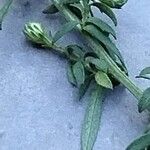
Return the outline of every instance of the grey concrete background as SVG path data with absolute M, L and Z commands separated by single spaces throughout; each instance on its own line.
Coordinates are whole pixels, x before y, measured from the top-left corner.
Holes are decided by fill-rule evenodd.
M 15 0 L 10 12 L 3 25 L 3 31 L 0 31 L 0 150 L 80 150 L 80 136 L 81 124 L 84 114 L 86 105 L 89 95 L 87 94 L 82 103 L 77 101 L 77 89 L 75 89 L 68 83 L 66 75 L 67 61 L 54 54 L 47 50 L 41 50 L 33 47 L 25 41 L 22 31 L 24 24 L 29 21 L 34 21 L 41 22 L 51 30 L 54 32 L 63 23 L 63 19 L 59 15 L 49 16 L 44 16 L 41 12 L 45 7 L 49 0 L 30 0 L 28 3 L 27 0 Z M 101 127 L 94 150 L 124 150 L 127 145 L 136 137 L 141 134 L 144 128 L 148 124 L 149 117 L 147 113 L 139 114 L 137 111 L 137 101 L 129 92 L 122 87 L 118 87 L 112 92 L 108 93 L 104 105 Z M 116 28 L 118 40 L 117 43 L 125 59 L 131 78 L 143 89 L 149 86 L 150 82 L 133 78 L 139 73 L 139 71 L 150 64 L 150 8 L 149 10 L 150 0 L 129 0 L 128 4 L 122 10 L 116 11 L 118 20 L 118 27 Z M 71 33 L 64 37 L 61 43 L 65 44 L 69 42 L 80 42 L 81 39 L 78 34 Z M 0 0 L 1 5 L 5 0 Z

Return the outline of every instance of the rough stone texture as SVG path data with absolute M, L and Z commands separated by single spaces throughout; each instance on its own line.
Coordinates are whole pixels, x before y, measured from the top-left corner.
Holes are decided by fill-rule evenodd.
M 11 10 L 3 25 L 3 31 L 0 31 L 0 116 L 0 150 L 80 150 L 80 136 L 81 124 L 84 115 L 86 103 L 85 101 L 89 98 L 88 93 L 82 102 L 77 102 L 77 90 L 75 89 L 68 83 L 66 75 L 67 61 L 54 54 L 47 50 L 41 50 L 34 48 L 28 43 L 26 42 L 22 33 L 23 24 L 29 21 L 37 21 L 42 23 L 54 32 L 64 22 L 62 18 L 57 15 L 51 16 L 44 16 L 41 12 L 47 3 L 47 0 L 15 0 Z M 124 150 L 127 145 L 136 137 L 141 134 L 149 119 L 148 115 L 144 113 L 140 115 L 137 111 L 137 102 L 133 96 L 126 90 L 122 87 L 118 87 L 112 92 L 108 93 L 104 105 L 101 127 L 94 150 Z M 143 68 L 150 65 L 150 27 L 150 13 L 149 8 L 150 4 L 150 0 L 130 0 L 126 6 L 122 10 L 116 11 L 118 20 L 117 35 L 118 39 L 117 43 L 125 59 L 131 78 L 142 88 L 147 88 L 150 82 L 143 80 L 138 80 L 134 78 L 139 72 Z M 61 41 L 62 45 L 71 42 L 80 42 L 81 39 L 78 34 L 73 33 L 66 36 Z M 1 0 L 0 4 L 5 1 Z

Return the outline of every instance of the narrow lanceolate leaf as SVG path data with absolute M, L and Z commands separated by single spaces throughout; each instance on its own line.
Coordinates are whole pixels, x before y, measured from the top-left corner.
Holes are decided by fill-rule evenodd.
M 79 100 L 82 99 L 82 98 L 85 94 L 89 87 L 92 79 L 91 77 L 87 77 L 85 80 L 84 84 L 81 85 L 79 89 Z
M 149 88 L 145 90 L 140 100 L 138 105 L 139 109 L 139 112 L 141 112 L 150 107 L 150 88 Z
M 126 3 L 127 3 L 128 0 L 99 0 L 112 8 L 116 8 L 119 9 Z
M 100 19 L 95 17 L 91 17 L 87 19 L 87 23 L 90 23 L 95 25 L 101 29 L 103 31 L 109 33 L 116 39 L 116 35 L 115 31 L 110 27 L 112 26 L 110 26 L 106 23 Z
M 102 111 L 102 102 L 104 91 L 104 89 L 102 87 L 98 86 L 97 87 L 93 92 L 90 100 L 88 104 L 84 120 L 84 122 L 81 134 L 81 150 L 92 150 L 96 139 L 97 137 L 98 132 L 100 124 L 100 122 Z
M 84 67 L 82 63 L 83 62 L 78 61 L 80 62 L 75 63 L 73 66 L 73 73 L 76 80 L 78 86 L 82 86 L 80 85 L 84 84 L 85 78 L 85 72 Z
M 67 71 L 68 80 L 72 85 L 76 86 L 76 84 L 77 84 L 73 73 L 72 66 L 70 64 Z
M 95 79 L 98 85 L 102 85 L 101 86 L 106 88 L 113 89 L 113 86 L 111 81 L 107 75 L 106 73 L 99 71 L 98 71 L 95 76 Z
M 2 28 L 2 23 L 4 18 L 7 13 L 9 8 L 13 1 L 14 0 L 7 0 L 3 7 L 0 9 L 0 31 Z
M 109 6 L 106 5 L 102 3 L 95 2 L 90 5 L 92 5 L 96 7 L 103 13 L 104 13 L 109 17 L 110 17 L 113 22 L 114 22 L 115 26 L 117 26 L 117 21 L 116 17 L 114 13 Z
M 57 8 L 56 8 L 54 4 L 53 4 L 51 5 L 50 5 L 43 10 L 43 13 L 46 14 L 54 14 L 58 12 L 59 12 Z
M 56 35 L 55 33 L 53 40 L 54 38 L 54 42 L 56 42 L 58 40 L 64 35 L 72 30 L 77 26 L 78 22 L 76 21 L 71 21 L 62 26 L 58 32 L 56 32 Z
M 140 74 L 141 75 L 137 76 L 137 78 L 141 78 L 150 79 L 150 67 L 146 67 L 148 68 L 143 69 Z
M 128 146 L 126 150 L 143 150 L 149 146 L 150 146 L 150 134 L 146 134 L 137 139 Z
M 79 3 L 81 1 L 79 0 L 61 0 L 60 3 L 61 4 L 70 4 Z
M 115 45 L 110 39 L 109 37 L 108 37 L 104 34 L 96 27 L 93 25 L 87 25 L 84 27 L 84 31 L 85 30 L 94 37 L 104 44 L 108 50 L 108 51 L 111 50 L 114 54 L 118 56 L 121 61 L 121 62 L 125 62 L 124 61 L 119 51 Z

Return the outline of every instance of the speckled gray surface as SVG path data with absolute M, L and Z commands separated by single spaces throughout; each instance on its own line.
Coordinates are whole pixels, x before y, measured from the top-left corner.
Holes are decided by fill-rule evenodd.
M 22 33 L 23 24 L 31 20 L 41 22 L 54 32 L 62 24 L 63 19 L 57 15 L 51 16 L 44 16 L 41 12 L 47 3 L 48 0 L 30 0 L 28 3 L 27 0 L 15 0 L 10 12 L 3 25 L 3 31 L 0 31 L 0 150 L 80 150 L 80 131 L 86 105 L 86 101 L 88 98 L 88 93 L 82 102 L 78 102 L 76 99 L 77 95 L 77 90 L 72 87 L 67 80 L 66 73 L 67 61 L 48 51 L 41 50 L 34 48 L 26 42 Z M 118 39 L 117 43 L 125 59 L 131 78 L 142 88 L 147 88 L 150 82 L 143 80 L 138 80 L 134 78 L 139 72 L 143 68 L 150 65 L 150 8 L 149 10 L 150 0 L 129 0 L 128 4 L 121 10 L 117 11 L 118 25 L 116 29 Z M 149 119 L 148 114 L 144 113 L 140 115 L 137 111 L 137 103 L 135 99 L 128 91 L 121 87 L 119 87 L 112 92 L 107 94 L 107 97 L 105 101 L 101 127 L 94 150 L 124 150 L 127 145 L 137 136 L 141 134 Z M 80 38 L 78 34 L 73 34 L 66 35 L 60 43 L 65 44 L 69 42 L 79 42 Z M 4 0 L 0 0 L 1 5 Z

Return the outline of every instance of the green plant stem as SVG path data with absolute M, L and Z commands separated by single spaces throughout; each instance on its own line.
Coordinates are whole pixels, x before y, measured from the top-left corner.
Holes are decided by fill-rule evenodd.
M 109 67 L 109 72 L 119 81 L 135 96 L 139 101 L 143 93 L 143 91 L 134 84 L 124 72 L 120 70 L 120 69 L 117 65 L 107 53 L 105 50 L 100 50 L 102 49 L 98 48 L 102 46 L 97 42 L 95 42 L 95 39 L 86 35 L 84 35 L 90 44 L 92 48 L 94 51 L 96 50 L 100 52 L 102 57 L 103 57 L 108 64 L 110 68 Z M 71 21 L 78 21 L 76 20 L 80 21 L 78 19 L 66 6 L 60 5 L 58 0 L 52 0 L 52 1 L 59 11 L 65 16 L 66 20 Z M 80 32 L 82 33 L 82 28 L 79 24 L 77 27 Z

